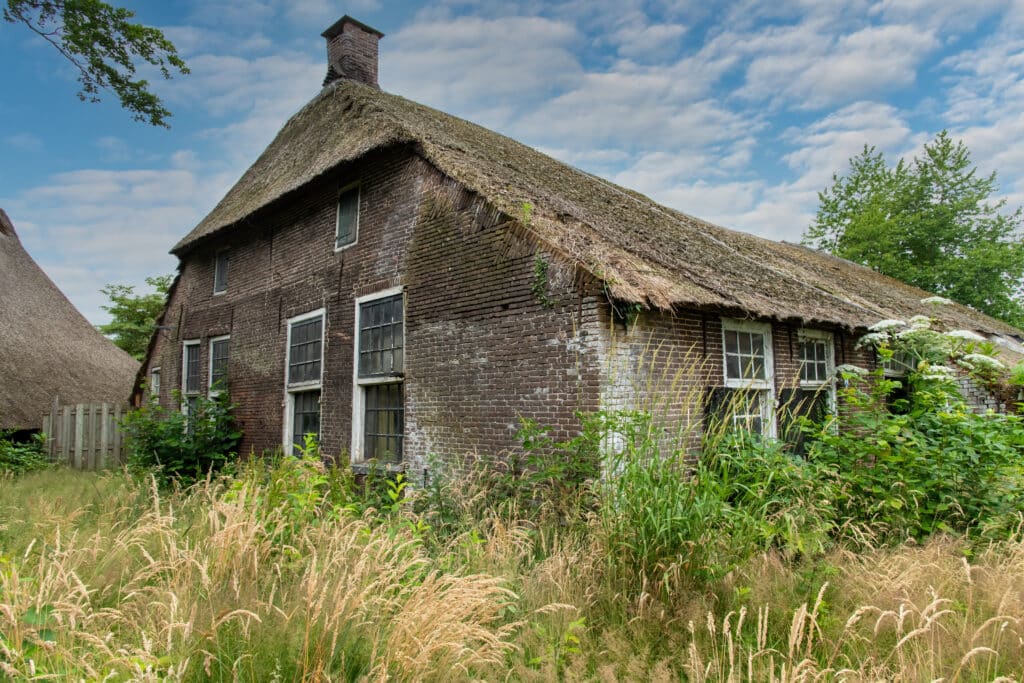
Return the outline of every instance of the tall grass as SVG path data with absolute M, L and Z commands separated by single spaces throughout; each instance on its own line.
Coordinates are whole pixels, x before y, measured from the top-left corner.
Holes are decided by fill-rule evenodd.
M 161 494 L 155 487 L 120 474 L 96 475 L 55 470 L 0 482 L 0 675 L 12 679 L 139 680 L 674 680 L 735 681 L 887 680 L 1020 680 L 1024 671 L 1024 535 L 975 548 L 954 537 L 936 537 L 924 544 L 858 550 L 835 549 L 802 559 L 769 550 L 744 559 L 726 574 L 697 586 L 678 581 L 665 593 L 609 571 L 608 554 L 618 548 L 596 514 L 581 526 L 544 525 L 505 505 L 443 539 L 432 539 L 408 502 L 395 512 L 359 514 L 332 504 L 267 504 L 276 470 L 243 473 L 235 480 L 203 482 L 184 492 Z M 472 481 L 458 479 L 445 488 L 453 499 L 476 496 Z M 324 474 L 309 463 L 304 477 Z M 40 492 L 55 494 L 47 506 Z M 306 525 L 292 525 L 304 513 Z

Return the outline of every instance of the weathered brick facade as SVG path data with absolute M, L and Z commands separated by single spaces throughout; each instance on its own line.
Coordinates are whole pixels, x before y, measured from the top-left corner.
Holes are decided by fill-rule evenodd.
M 230 334 L 228 386 L 244 436 L 243 452 L 280 448 L 285 441 L 286 402 L 284 385 L 288 319 L 319 309 L 325 309 L 320 442 L 326 455 L 347 457 L 352 445 L 353 352 L 356 297 L 396 287 L 405 292 L 405 467 L 419 475 L 430 457 L 500 457 L 516 447 L 521 418 L 552 427 L 554 438 L 568 438 L 578 424 L 575 412 L 620 407 L 652 408 L 664 425 L 691 431 L 701 418 L 701 403 L 707 387 L 722 384 L 722 337 L 720 317 L 709 313 L 643 313 L 633 321 L 616 321 L 600 289 L 520 235 L 515 222 L 448 179 L 409 149 L 394 148 L 369 155 L 363 163 L 346 168 L 187 255 L 147 367 L 161 367 L 161 403 L 172 406 L 172 392 L 181 388 L 182 342 L 199 339 L 202 377 L 209 378 L 209 339 Z M 357 243 L 336 252 L 334 242 L 338 190 L 356 183 L 361 187 Z M 796 328 L 778 324 L 773 327 L 776 385 L 794 381 L 799 363 L 794 354 Z M 214 261 L 224 249 L 229 256 L 228 287 L 222 295 L 213 293 Z M 853 353 L 848 340 L 838 345 L 837 361 Z
M 801 268 L 812 252 L 775 254 L 776 264 L 745 290 L 736 284 L 725 299 L 707 280 L 727 272 L 695 269 L 703 279 L 684 286 L 659 273 L 669 262 L 656 254 L 650 264 L 613 244 L 596 249 L 608 235 L 590 232 L 570 208 L 593 223 L 612 219 L 616 230 L 647 237 L 635 250 L 668 234 L 663 246 L 700 241 L 708 249 L 725 248 L 719 266 L 731 259 L 746 264 L 729 277 L 740 278 L 758 265 L 735 234 L 733 247 L 707 238 L 674 214 L 485 130 L 381 92 L 377 86 L 377 31 L 346 17 L 326 31 L 330 85 L 294 118 L 219 206 L 174 249 L 182 258 L 180 273 L 146 363 L 146 374 L 161 368 L 160 402 L 171 408 L 182 385 L 183 343 L 197 340 L 203 392 L 209 387 L 211 339 L 230 335 L 227 384 L 243 434 L 242 452 L 259 452 L 291 443 L 294 396 L 286 388 L 290 320 L 322 310 L 322 382 L 317 383 L 321 448 L 328 457 L 361 459 L 363 402 L 370 394 L 356 374 L 357 312 L 365 296 L 401 294 L 404 360 L 401 364 L 403 466 L 419 479 L 435 455 L 443 460 L 504 456 L 517 448 L 517 432 L 524 418 L 552 428 L 555 439 L 572 437 L 579 425 L 575 412 L 605 409 L 648 409 L 665 431 L 665 444 L 699 446 L 709 394 L 726 385 L 722 314 L 762 320 L 761 335 L 771 332 L 771 385 L 762 391 L 776 399 L 799 386 L 801 326 L 795 322 L 763 322 L 769 318 L 824 318 L 741 306 L 740 302 L 804 293 L 863 314 L 864 306 L 804 285 L 817 271 Z M 660 299 L 662 312 L 608 300 L 626 277 L 691 296 L 688 310 Z M 875 365 L 870 353 L 857 349 L 844 318 L 829 317 L 830 364 Z M 215 262 L 227 255 L 227 290 L 214 294 Z M 841 277 L 849 264 L 825 259 L 830 277 Z M 548 205 L 543 216 L 524 196 L 542 197 Z M 809 298 L 802 294 L 786 304 L 797 311 Z M 641 288 L 634 283 L 620 291 L 634 297 Z M 354 214 L 351 188 L 358 188 L 358 214 Z M 690 261 L 673 266 L 689 274 Z M 384 387 L 398 376 L 378 377 Z M 339 223 L 345 239 L 335 242 Z M 560 189 L 548 192 L 551 177 Z

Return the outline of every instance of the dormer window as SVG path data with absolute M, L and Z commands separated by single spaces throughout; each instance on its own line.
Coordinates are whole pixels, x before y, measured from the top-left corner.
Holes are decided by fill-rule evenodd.
M 217 253 L 215 258 L 214 277 L 214 285 L 213 294 L 222 294 L 226 292 L 228 283 L 228 273 L 229 257 L 227 249 Z
M 337 220 L 335 250 L 340 250 L 355 243 L 357 239 L 357 235 L 359 219 L 359 187 L 355 186 L 344 190 L 339 195 L 337 211 Z

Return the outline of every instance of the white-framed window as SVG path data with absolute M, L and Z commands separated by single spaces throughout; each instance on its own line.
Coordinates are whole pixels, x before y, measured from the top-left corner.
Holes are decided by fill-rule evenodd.
M 358 298 L 355 305 L 355 334 L 353 380 L 352 458 L 355 463 L 373 459 L 383 462 L 401 462 L 403 454 L 404 432 L 404 294 L 401 288 L 394 288 Z
M 803 454 L 805 436 L 801 428 L 803 417 L 819 424 L 825 422 L 829 415 L 836 413 L 835 353 L 834 338 L 831 332 L 804 328 L 797 331 L 799 368 L 797 386 L 784 388 L 780 395 L 778 420 L 782 437 L 791 447 L 794 453 Z
M 209 359 L 208 392 L 210 398 L 216 397 L 227 386 L 229 354 L 230 334 L 212 338 L 209 342 Z
M 722 319 L 724 386 L 735 391 L 729 401 L 728 416 L 732 427 L 769 436 L 775 436 L 774 405 L 774 364 L 770 324 L 729 319 Z
M 335 252 L 356 244 L 358 236 L 360 195 L 360 186 L 356 184 L 342 189 L 339 193 L 337 206 L 336 225 Z
M 322 389 L 325 312 L 323 308 L 291 318 L 287 322 L 286 361 L 285 366 L 285 425 L 283 444 L 286 452 L 292 452 L 295 446 L 302 446 L 306 434 L 313 434 L 319 441 L 320 433 L 320 402 Z
M 829 396 L 829 407 L 834 406 L 835 400 L 835 356 L 834 339 L 832 333 L 823 330 L 801 329 L 798 333 L 798 343 L 800 364 L 799 373 L 800 388 L 827 392 Z
M 182 362 L 181 385 L 182 402 L 181 409 L 187 415 L 194 411 L 198 397 L 202 392 L 201 351 L 200 339 L 182 341 Z
M 149 393 L 151 399 L 159 400 L 161 384 L 161 367 L 155 367 L 150 370 Z
M 214 280 L 213 295 L 223 294 L 227 291 L 228 283 L 229 253 L 227 249 L 216 252 L 214 267 Z

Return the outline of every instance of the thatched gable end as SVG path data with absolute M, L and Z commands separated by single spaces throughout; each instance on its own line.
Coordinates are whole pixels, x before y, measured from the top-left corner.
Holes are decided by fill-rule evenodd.
M 79 312 L 25 251 L 7 214 L 0 208 L 0 429 L 38 429 L 56 396 L 63 403 L 105 401 L 121 403 L 127 401 L 138 363 L 95 329 Z
M 1021 331 L 961 305 L 928 306 L 921 303 L 929 294 L 860 266 L 799 246 L 776 242 L 721 227 L 660 205 L 649 198 L 572 167 L 502 135 L 466 121 L 349 79 L 339 79 L 327 86 L 288 122 L 271 144 L 209 215 L 172 249 L 180 257 L 217 232 L 244 224 L 243 220 L 340 167 L 384 146 L 408 145 L 446 175 L 483 198 L 497 210 L 514 219 L 537 242 L 603 282 L 611 298 L 665 311 L 697 308 L 747 317 L 756 317 L 859 330 L 881 319 L 931 315 L 947 327 L 975 330 L 984 334 L 1020 335 Z

